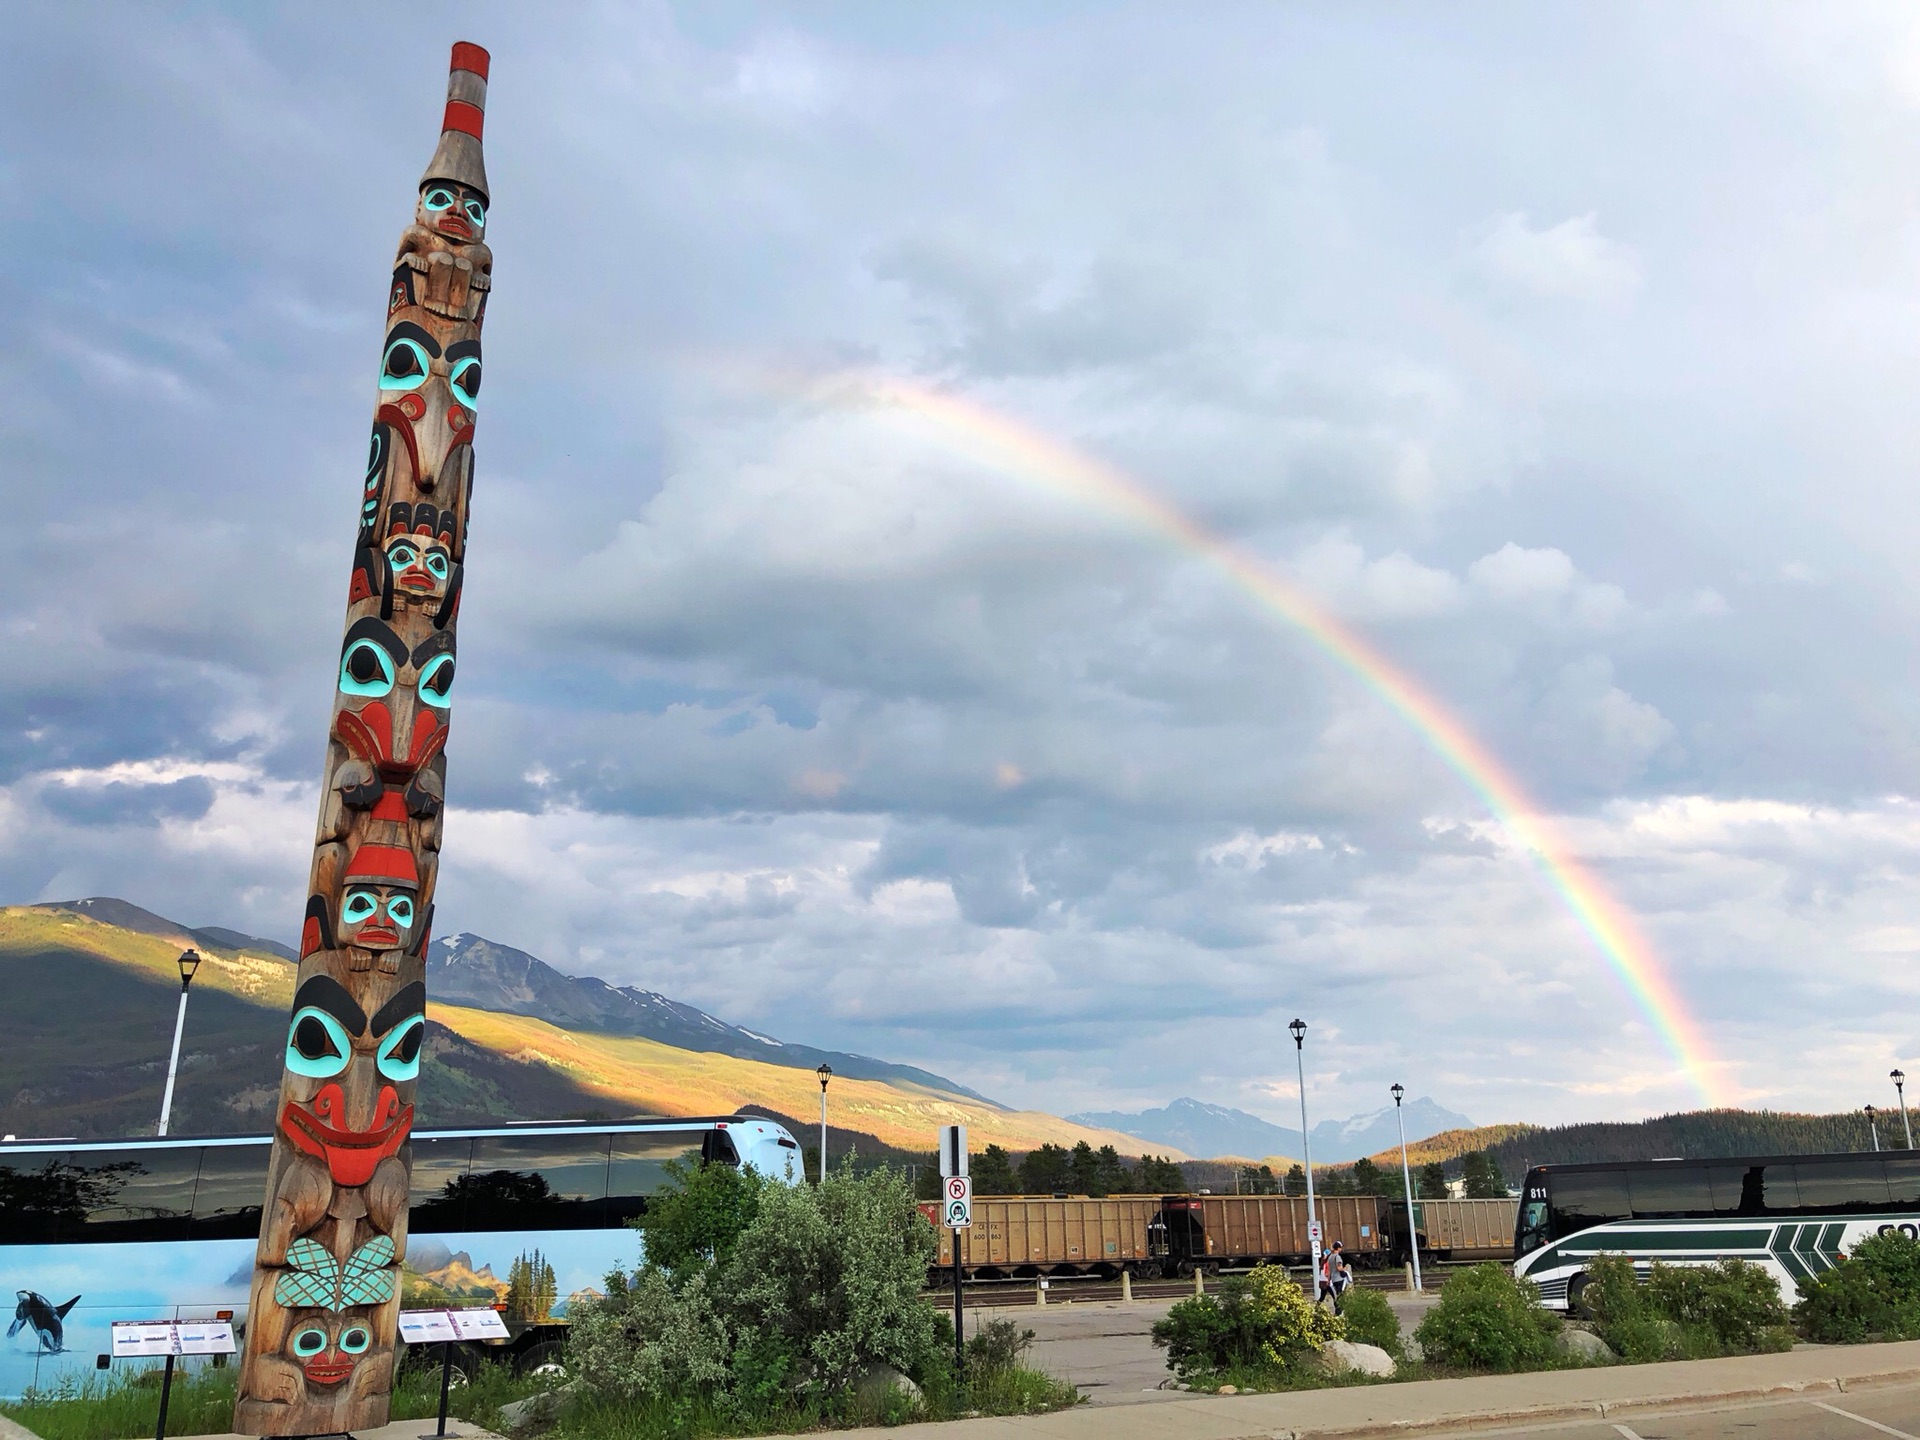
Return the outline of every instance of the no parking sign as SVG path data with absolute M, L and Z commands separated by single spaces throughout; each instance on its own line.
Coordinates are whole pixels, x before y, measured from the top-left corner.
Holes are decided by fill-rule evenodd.
M 943 1213 L 945 1226 L 951 1229 L 968 1228 L 971 1224 L 971 1182 L 969 1177 L 962 1175 L 948 1176 L 942 1181 L 944 1202 Z

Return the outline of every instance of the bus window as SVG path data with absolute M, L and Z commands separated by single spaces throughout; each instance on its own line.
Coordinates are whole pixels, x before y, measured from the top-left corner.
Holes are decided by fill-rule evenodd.
M 604 1135 L 531 1134 L 501 1137 L 480 1137 L 473 1142 L 473 1157 L 465 1185 L 467 1197 L 466 1227 L 475 1230 L 501 1230 L 525 1228 L 590 1228 L 597 1225 L 606 1191 L 608 1137 Z
M 1617 1172 L 1590 1172 L 1552 1173 L 1549 1177 L 1551 1206 L 1555 1219 L 1555 1239 L 1595 1225 L 1629 1218 L 1632 1214 L 1625 1174 Z
M 704 1131 L 683 1130 L 612 1135 L 605 1222 L 608 1226 L 622 1223 L 644 1213 L 646 1198 L 659 1191 L 666 1179 L 666 1162 L 678 1160 L 691 1164 L 699 1162 Z
M 1795 1213 L 1799 1204 L 1791 1165 L 1775 1163 L 1770 1165 L 1716 1165 L 1708 1167 L 1716 1213 L 1720 1215 L 1753 1217 Z
M 1793 1168 L 1798 1189 L 1799 1208 L 1803 1213 L 1883 1210 L 1888 1205 L 1889 1193 L 1884 1163 L 1876 1158 L 1863 1156 L 1855 1159 L 1794 1164 Z
M 1896 1158 L 1885 1161 L 1889 1184 L 1890 1202 L 1896 1206 L 1911 1207 L 1920 1207 L 1920 1158 Z
M 198 1182 L 194 1193 L 188 1238 L 199 1239 L 256 1238 L 259 1234 L 270 1148 L 262 1145 L 208 1146 L 202 1153 Z
M 68 1229 L 63 1237 L 70 1241 L 172 1241 L 186 1238 L 200 1156 L 199 1147 L 171 1146 L 139 1150 L 74 1152 L 70 1160 L 85 1173 L 82 1183 L 92 1189 L 92 1199 L 79 1230 Z
M 465 1214 L 464 1185 L 468 1170 L 472 1141 L 465 1138 L 415 1139 L 411 1143 L 411 1185 L 409 1230 L 415 1233 L 454 1233 L 464 1228 Z
M 41 1155 L 17 1157 L 16 1163 L 0 1165 L 0 1215 L 5 1217 L 5 1244 L 47 1243 L 77 1235 L 91 1209 L 111 1195 L 84 1165 L 77 1164 L 71 1155 Z
M 1660 1164 L 1631 1173 L 1629 1187 L 1634 1219 L 1712 1216 L 1715 1206 L 1707 1168 L 1698 1165 Z

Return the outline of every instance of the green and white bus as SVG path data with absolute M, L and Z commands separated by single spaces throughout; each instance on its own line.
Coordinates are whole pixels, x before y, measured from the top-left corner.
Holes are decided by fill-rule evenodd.
M 1920 1150 L 1696 1160 L 1678 1159 L 1533 1167 L 1525 1177 L 1516 1224 L 1514 1272 L 1537 1283 L 1544 1305 L 1581 1314 L 1587 1264 L 1600 1252 L 1629 1256 L 1644 1278 L 1652 1263 L 1707 1264 L 1734 1257 L 1760 1264 L 1775 1276 L 1789 1305 L 1797 1298 L 1799 1282 L 1831 1267 L 1864 1236 L 1893 1228 L 1920 1239 Z

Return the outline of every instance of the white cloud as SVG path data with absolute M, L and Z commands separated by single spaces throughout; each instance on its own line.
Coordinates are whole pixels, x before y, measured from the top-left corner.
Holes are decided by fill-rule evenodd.
M 1546 228 L 1535 229 L 1524 212 L 1505 212 L 1488 223 L 1473 250 L 1482 267 L 1489 273 L 1537 297 L 1618 303 L 1637 295 L 1642 283 L 1642 264 L 1636 248 L 1600 234 L 1596 213 L 1575 216 Z

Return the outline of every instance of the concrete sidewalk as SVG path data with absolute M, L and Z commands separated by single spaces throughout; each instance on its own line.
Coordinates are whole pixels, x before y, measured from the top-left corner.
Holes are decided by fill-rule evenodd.
M 904 1440 L 1012 1440 L 1016 1437 L 1044 1437 L 1048 1440 L 1342 1440 L 1580 1419 L 1611 1419 L 1677 1407 L 1847 1391 L 1920 1380 L 1920 1341 L 1837 1347 L 1804 1346 L 1786 1354 L 1417 1382 L 1239 1397 L 1187 1397 L 1176 1403 L 1076 1410 L 1040 1416 L 996 1417 L 844 1433 L 886 1434 Z

